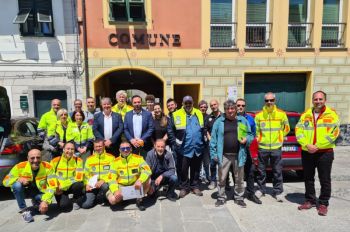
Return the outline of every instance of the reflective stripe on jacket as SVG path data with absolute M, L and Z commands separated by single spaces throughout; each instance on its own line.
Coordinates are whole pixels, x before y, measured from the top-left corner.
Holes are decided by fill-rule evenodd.
M 285 112 L 281 110 L 274 106 L 271 112 L 264 106 L 262 111 L 256 114 L 255 118 L 256 128 L 256 134 L 258 143 L 260 148 L 265 149 L 279 149 L 283 145 L 284 137 L 290 132 L 290 128 L 287 116 Z
M 118 106 L 118 103 L 114 105 L 111 109 L 113 112 L 118 113 L 121 115 L 123 122 L 124 120 L 125 114 L 130 111 L 133 110 L 133 107 L 126 104 L 120 109 Z
M 108 153 L 104 152 L 105 153 L 99 154 L 95 153 L 87 158 L 84 169 L 84 184 L 86 185 L 91 177 L 95 176 L 93 175 L 98 175 L 98 180 L 102 180 L 106 182 L 110 181 L 109 180 L 109 173 L 111 166 L 112 161 L 116 158 L 114 156 Z
M 75 157 L 71 157 L 68 161 L 64 154 L 62 154 L 62 155 L 51 160 L 51 165 L 55 173 L 60 187 L 63 191 L 67 191 L 73 183 L 83 181 L 83 160 L 80 158 Z
M 39 191 L 43 193 L 41 200 L 46 202 L 51 203 L 57 186 L 57 180 L 51 165 L 43 160 L 39 165 L 39 170 L 35 179 L 36 186 L 37 186 Z M 9 174 L 5 177 L 3 181 L 3 185 L 7 187 L 11 187 L 19 178 L 25 178 L 29 181 L 33 181 L 33 176 L 31 166 L 28 161 L 24 161 L 19 163 L 12 168 Z
M 312 108 L 309 109 L 301 115 L 300 119 L 296 126 L 295 131 L 297 140 L 301 145 L 303 150 L 307 151 L 308 150 L 306 146 L 310 144 L 316 145 L 318 149 L 327 149 L 335 147 L 335 141 L 339 135 L 340 132 L 339 125 L 340 124 L 338 115 L 334 110 L 326 106 L 325 108 L 320 114 L 317 120 L 315 121 L 313 113 Z
M 138 179 L 142 183 L 146 182 L 151 175 L 152 174 L 151 170 L 149 166 L 143 158 L 143 157 L 135 154 L 131 154 L 124 158 L 121 156 L 118 157 L 113 161 L 111 170 L 110 171 L 110 177 L 109 188 L 111 191 L 113 193 L 119 189 L 119 185 L 126 186 L 130 186 L 134 184 Z
M 67 136 L 66 134 L 67 141 L 69 141 L 73 140 L 77 149 L 77 147 L 89 146 L 89 144 L 91 144 L 94 138 L 92 128 L 88 123 L 84 122 L 83 121 L 80 127 L 74 122 L 75 123 L 70 123 L 67 129 Z

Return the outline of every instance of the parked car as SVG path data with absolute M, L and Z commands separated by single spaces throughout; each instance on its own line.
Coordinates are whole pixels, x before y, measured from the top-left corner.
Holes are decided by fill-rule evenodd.
M 2 186 L 2 182 L 4 177 L 8 174 L 12 167 L 18 163 L 27 159 L 27 154 L 30 149 L 35 148 L 41 149 L 43 142 L 43 138 L 39 137 L 37 132 L 38 120 L 34 118 L 22 117 L 12 118 L 10 122 L 10 134 L 7 136 L 3 136 L 0 142 L 0 186 Z
M 295 127 L 300 118 L 301 114 L 297 112 L 286 112 L 289 121 L 290 127 L 290 131 L 288 135 L 284 138 L 284 142 L 282 148 L 283 171 L 293 170 L 297 172 L 296 173 L 299 177 L 303 177 L 303 170 L 301 158 L 301 147 L 298 143 L 296 139 L 295 132 Z M 253 161 L 257 168 L 258 162 L 258 144 L 256 138 L 255 138 L 251 145 L 250 150 Z M 255 117 L 256 112 L 248 112 L 251 116 Z M 267 171 L 271 171 L 271 167 L 269 164 L 267 167 Z

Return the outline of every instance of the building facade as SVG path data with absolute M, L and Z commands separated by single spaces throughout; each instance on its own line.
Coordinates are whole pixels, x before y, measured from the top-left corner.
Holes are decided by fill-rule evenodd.
M 72 108 L 71 103 L 73 99 L 82 97 L 81 89 L 82 85 L 80 76 L 82 71 L 80 67 L 79 41 L 77 29 L 76 0 L 0 0 L 0 85 L 5 86 L 9 95 L 11 104 L 12 115 L 17 116 L 26 115 L 39 117 L 50 108 L 50 101 L 54 98 L 58 98 L 62 100 L 63 106 L 69 110 Z

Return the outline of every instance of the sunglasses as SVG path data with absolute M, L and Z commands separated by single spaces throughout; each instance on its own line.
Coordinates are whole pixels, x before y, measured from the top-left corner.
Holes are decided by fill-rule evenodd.
M 276 100 L 274 99 L 265 99 L 265 102 L 274 102 Z
M 130 151 L 131 149 L 131 147 L 120 147 L 120 150 L 123 151 Z
M 237 105 L 237 107 L 245 107 L 245 105 Z

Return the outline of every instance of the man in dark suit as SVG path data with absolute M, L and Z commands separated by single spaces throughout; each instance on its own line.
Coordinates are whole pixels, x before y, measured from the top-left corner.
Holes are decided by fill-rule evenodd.
M 110 98 L 104 97 L 101 102 L 103 111 L 98 113 L 94 115 L 93 130 L 94 135 L 96 139 L 103 139 L 104 141 L 105 148 L 107 152 L 112 154 L 116 156 L 120 155 L 118 149 L 121 142 L 121 135 L 123 131 L 123 122 L 120 114 L 111 111 L 112 103 Z
M 141 156 L 145 157 L 148 151 L 152 149 L 153 145 L 151 139 L 154 128 L 152 114 L 146 110 L 142 109 L 141 102 L 142 104 L 142 98 L 138 95 L 134 95 L 132 98 L 132 104 L 134 108 L 133 110 L 126 113 L 124 120 L 124 134 L 127 140 L 132 144 L 133 148 L 133 153 L 143 155 Z

